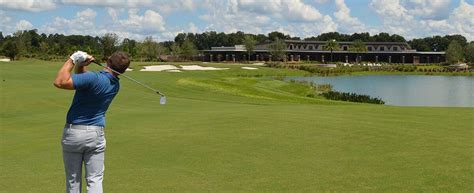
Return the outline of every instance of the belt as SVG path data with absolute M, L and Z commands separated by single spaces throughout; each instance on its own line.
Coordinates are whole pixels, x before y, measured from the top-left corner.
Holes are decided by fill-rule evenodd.
M 77 125 L 66 123 L 65 126 L 65 128 L 75 129 L 84 130 L 101 130 L 105 128 L 101 126 L 89 125 Z

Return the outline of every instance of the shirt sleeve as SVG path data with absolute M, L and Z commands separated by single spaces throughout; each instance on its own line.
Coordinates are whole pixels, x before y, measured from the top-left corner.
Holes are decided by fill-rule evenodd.
M 84 73 L 78 74 L 74 74 L 71 76 L 73 83 L 74 89 L 77 90 L 81 90 L 86 89 L 91 87 L 94 82 L 97 82 L 97 77 L 95 73 L 90 72 L 86 72 Z

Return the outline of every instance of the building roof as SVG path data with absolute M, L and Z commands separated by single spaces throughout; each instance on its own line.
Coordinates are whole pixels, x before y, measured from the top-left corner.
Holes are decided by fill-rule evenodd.
M 236 45 L 234 46 L 227 46 L 215 47 L 211 47 L 211 50 L 214 51 L 246 51 L 246 49 L 244 45 Z
M 420 52 L 411 49 L 409 45 L 405 42 L 364 42 L 365 46 L 382 45 L 391 45 L 405 47 L 396 51 L 392 51 L 388 50 L 384 51 L 378 50 L 367 51 L 361 53 L 382 54 L 409 54 L 432 55 L 444 55 L 446 52 Z M 245 45 L 236 45 L 234 46 L 211 47 L 211 50 L 203 50 L 201 51 L 224 52 L 246 52 Z M 287 45 L 290 44 L 326 44 L 326 41 L 317 41 L 295 40 L 283 40 Z M 313 53 L 330 53 L 331 51 L 323 50 L 318 50 L 296 49 L 286 49 L 286 52 Z M 268 43 L 258 44 L 255 48 L 254 52 L 267 52 L 269 51 L 267 46 L 271 44 L 271 42 L 266 42 Z M 332 51 L 333 53 L 356 53 L 349 50 L 340 50 L 338 51 Z M 353 44 L 353 42 L 337 42 L 341 45 L 348 45 Z
M 373 54 L 410 54 L 431 55 L 443 55 L 446 53 L 444 52 L 418 52 L 414 50 L 410 50 L 408 51 L 402 51 L 404 52 L 398 51 L 376 51 L 360 52 L 366 54 L 368 53 Z M 331 53 L 331 51 L 327 50 L 286 50 L 287 53 Z M 246 52 L 246 50 L 245 49 L 241 50 L 223 49 L 212 49 L 210 50 L 202 50 L 200 51 L 209 52 Z M 357 52 L 349 51 L 333 51 L 333 53 L 355 53 Z M 254 52 L 268 52 L 268 50 L 266 49 L 255 49 Z M 231 47 L 223 47 L 226 48 L 233 48 Z M 218 48 L 223 48 L 221 47 L 215 47 Z
M 302 40 L 284 40 L 286 44 L 287 43 L 291 43 L 308 44 L 325 44 L 328 42 L 326 41 L 320 41 Z M 408 43 L 404 42 L 363 42 L 364 44 L 369 45 L 402 45 L 409 46 Z M 337 41 L 338 44 L 352 44 L 355 42 L 341 41 Z

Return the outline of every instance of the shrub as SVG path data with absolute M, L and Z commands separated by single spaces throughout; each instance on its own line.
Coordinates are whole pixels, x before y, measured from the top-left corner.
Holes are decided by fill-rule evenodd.
M 327 99 L 334 100 L 346 101 L 364 103 L 381 104 L 385 104 L 385 103 L 382 99 L 371 97 L 368 95 L 362 95 L 354 93 L 341 92 L 335 91 L 328 91 L 330 92 L 325 92 L 321 94 L 321 95 Z

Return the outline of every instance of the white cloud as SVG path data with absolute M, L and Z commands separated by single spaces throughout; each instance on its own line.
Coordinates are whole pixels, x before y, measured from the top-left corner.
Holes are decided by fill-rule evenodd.
M 337 31 L 345 33 L 363 32 L 367 31 L 371 33 L 380 32 L 396 33 L 404 36 L 408 39 L 435 35 L 462 34 L 470 41 L 474 40 L 474 10 L 472 0 L 461 0 L 459 4 L 449 0 L 372 0 L 368 5 L 381 22 L 372 27 L 366 19 L 354 17 L 354 8 L 346 5 L 348 1 L 340 0 L 329 1 L 325 0 L 0 0 L 0 30 L 5 34 L 12 33 L 19 29 L 26 29 L 41 25 L 40 32 L 51 33 L 101 35 L 105 33 L 115 33 L 124 38 L 142 39 L 147 36 L 153 36 L 157 39 L 164 40 L 173 39 L 176 34 L 182 32 L 190 32 L 197 33 L 210 30 L 229 33 L 239 31 L 243 31 L 247 33 L 261 33 L 265 34 L 277 30 L 294 36 L 305 37 L 316 35 L 326 32 Z M 52 20 L 44 24 L 38 23 L 31 23 L 16 15 L 15 10 L 34 11 L 42 11 L 54 9 L 58 7 L 65 8 L 69 5 L 78 5 L 85 8 L 73 15 L 59 15 Z M 320 4 L 330 4 L 336 9 L 330 15 L 326 15 L 317 10 Z M 179 22 L 169 18 L 171 13 L 177 12 L 182 13 L 186 12 Z M 97 18 L 99 11 L 105 11 L 105 19 Z
M 337 10 L 334 14 L 334 16 L 339 25 L 338 24 L 339 28 L 342 32 L 346 31 L 351 32 L 362 32 L 367 31 L 367 27 L 356 18 L 351 16 L 350 14 L 350 10 L 346 5 L 344 1 L 345 0 L 335 0 Z
M 189 32 L 194 33 L 198 33 L 199 31 L 198 27 L 193 23 L 191 21 L 188 25 Z
M 0 8 L 5 8 L 18 10 L 31 11 L 35 12 L 48 10 L 55 9 L 56 5 L 55 0 L 0 0 Z
M 33 25 L 28 21 L 24 20 L 19 20 L 21 21 L 17 22 L 16 27 L 17 30 L 27 30 L 32 29 Z
M 126 0 L 61 0 L 62 3 L 65 4 L 88 5 L 86 6 L 98 6 L 115 7 L 119 7 L 128 5 Z
M 53 33 L 76 34 L 82 34 L 95 35 L 89 33 L 93 33 L 95 29 L 94 20 L 97 14 L 93 9 L 87 8 L 87 9 L 77 12 L 75 18 L 71 19 L 67 19 L 60 17 L 55 17 L 53 22 L 44 24 L 42 29 L 49 33 Z
M 325 16 L 323 20 L 322 26 L 327 26 L 321 30 L 321 33 L 332 32 L 337 31 L 337 25 L 333 22 L 331 17 L 329 16 Z
M 239 31 L 243 31 L 247 33 L 264 34 L 274 31 L 278 31 L 295 36 L 305 37 L 309 34 L 313 35 L 324 32 L 337 31 L 337 26 L 329 15 L 323 15 L 315 8 L 298 0 L 279 0 L 271 1 L 249 0 L 237 0 L 221 1 L 207 0 L 206 4 L 208 12 L 199 17 L 208 24 L 203 31 L 222 31 L 228 33 Z
M 288 8 L 282 10 L 285 12 L 281 13 L 284 15 L 289 14 L 288 16 L 292 19 L 296 20 L 311 21 L 316 21 L 322 18 L 323 17 L 320 12 L 313 7 L 309 5 L 303 3 L 302 1 L 298 0 L 290 0 L 286 1 L 283 1 L 284 7 L 282 8 Z
M 416 21 L 413 16 L 409 14 L 408 10 L 401 4 L 399 0 L 389 0 L 381 1 L 377 0 L 373 0 L 369 5 L 379 16 L 380 20 L 382 21 L 382 25 L 377 27 L 380 31 L 392 33 L 397 34 L 404 36 L 408 38 L 412 38 L 414 33 L 414 29 L 418 28 Z
M 450 2 L 452 1 L 448 0 L 406 0 L 404 3 L 409 12 L 413 14 L 414 16 L 419 17 L 422 19 L 437 19 L 435 20 L 446 19 L 448 15 L 449 17 L 449 10 L 448 12 Z
M 118 21 L 122 27 L 126 29 L 130 29 L 130 31 L 139 32 L 155 32 L 164 31 L 165 29 L 164 24 L 165 26 L 165 22 L 162 16 L 157 12 L 150 10 L 145 11 L 144 15 L 142 16 L 138 14 L 139 9 L 130 9 L 128 12 L 129 15 L 128 19 Z
M 459 34 L 463 35 L 469 40 L 474 40 L 474 5 L 468 4 L 465 0 L 461 0 L 459 6 L 451 12 L 447 14 L 447 18 L 439 19 L 440 14 L 436 14 L 431 10 L 441 10 L 440 5 L 444 5 L 444 1 L 433 0 L 433 5 L 428 6 L 425 11 L 415 12 L 416 7 L 406 8 L 407 5 L 397 0 L 388 0 L 383 2 L 376 0 L 372 0 L 370 5 L 381 18 L 383 25 L 379 27 L 379 30 L 402 35 L 409 39 L 436 35 Z M 426 2 L 422 0 L 411 0 L 411 3 L 417 3 L 421 5 Z
M 122 9 L 118 9 L 110 8 L 106 10 L 112 19 L 101 25 L 95 25 L 95 19 L 97 16 L 97 12 L 89 8 L 78 12 L 74 18 L 70 19 L 59 17 L 54 18 L 53 22 L 48 23 L 42 26 L 42 31 L 49 33 L 77 34 L 92 35 L 96 35 L 100 36 L 106 33 L 115 33 L 122 38 L 142 39 L 147 36 L 154 35 L 165 30 L 165 22 L 162 16 L 158 13 L 151 10 L 147 10 L 141 15 L 138 9 L 130 9 L 128 12 L 128 17 L 120 20 L 118 17 Z
M 111 20 L 116 21 L 123 10 L 124 9 L 119 9 L 108 7 L 106 8 L 108 15 L 113 19 Z
M 282 10 L 282 6 L 281 4 L 282 2 L 280 0 L 267 2 L 268 1 L 250 0 L 239 0 L 237 1 L 230 1 L 230 7 L 234 8 L 232 10 L 236 11 L 238 9 L 246 10 L 246 11 L 254 13 L 269 14 L 277 13 L 278 12 Z
M 301 21 L 316 21 L 322 19 L 322 14 L 316 9 L 310 5 L 306 4 L 300 0 L 276 0 L 272 1 L 250 0 L 240 0 L 236 1 L 230 1 L 236 3 L 237 8 L 245 12 L 249 12 L 259 14 L 264 14 L 271 15 L 289 20 L 298 22 Z
M 136 8 L 141 8 L 154 9 L 158 10 L 163 13 L 168 14 L 175 11 L 182 10 L 193 10 L 199 5 L 201 0 L 60 0 L 65 4 L 71 4 L 91 6 L 98 6 L 118 8 L 125 8 L 129 9 Z
M 76 17 L 80 18 L 89 19 L 95 18 L 97 14 L 96 12 L 89 8 L 88 8 L 84 10 L 76 13 Z
M 0 10 L 0 31 L 3 32 L 4 36 L 7 33 L 12 33 L 12 18 L 7 15 L 4 11 Z
M 386 19 L 387 18 L 391 18 L 394 20 L 410 20 L 414 17 L 408 14 L 408 10 L 404 7 L 401 5 L 399 0 L 386 0 L 382 1 L 378 0 L 372 0 L 371 4 L 370 2 L 370 7 L 377 13 Z
M 313 0 L 318 4 L 323 4 L 327 2 L 329 0 Z
M 322 33 L 332 32 L 337 31 L 338 27 L 336 23 L 333 22 L 331 17 L 329 16 L 324 16 L 324 17 L 321 22 L 318 22 L 318 24 L 314 24 L 300 23 L 294 23 L 290 24 L 287 26 L 281 26 L 281 24 L 279 29 L 278 27 L 278 31 L 283 30 L 281 31 L 285 31 L 285 33 L 290 34 L 293 36 L 297 36 L 302 38 L 312 36 L 316 36 Z
M 165 14 L 169 14 L 169 13 L 181 10 L 193 10 L 198 6 L 199 2 L 200 1 L 186 0 L 174 0 L 172 1 L 154 1 L 153 6 L 157 7 L 159 11 L 164 13 Z
M 420 21 L 423 27 L 430 30 L 430 32 L 437 34 L 456 34 L 454 33 L 460 34 L 464 36 L 469 40 L 474 40 L 474 5 L 469 4 L 463 0 L 461 0 L 460 5 L 456 8 L 453 11 L 446 20 L 434 20 Z
M 474 40 L 474 5 L 471 5 L 467 3 L 462 0 L 461 4 L 458 8 L 454 10 L 453 14 L 450 16 L 450 20 L 452 20 L 455 25 L 456 29 L 462 34 L 466 36 L 467 36 L 468 39 L 473 40 Z
M 158 10 L 163 13 L 167 14 L 175 11 L 184 10 L 193 10 L 197 7 L 202 5 L 203 0 L 0 0 L 0 8 L 29 11 L 34 11 L 34 12 L 50 10 L 55 9 L 59 4 L 70 5 L 95 6 L 103 7 L 126 8 L 128 9 L 133 8 L 141 8 L 154 9 Z
M 0 31 L 2 31 L 2 28 L 8 26 L 12 20 L 11 17 L 8 16 L 4 11 L 0 10 Z
M 205 31 L 221 31 L 229 33 L 234 32 L 241 30 L 250 33 L 260 33 L 269 25 L 270 18 L 262 14 L 253 13 L 257 10 L 252 10 L 245 12 L 239 11 L 239 5 L 237 0 L 223 1 L 217 1 L 209 0 L 206 4 L 208 12 L 200 17 L 203 20 L 209 24 L 205 27 Z
M 0 11 L 0 32 L 4 33 L 2 34 L 4 35 L 11 34 L 19 30 L 29 30 L 33 29 L 33 26 L 29 21 L 25 20 L 21 20 L 17 22 L 14 21 L 11 17 L 7 15 L 7 13 L 1 10 Z

